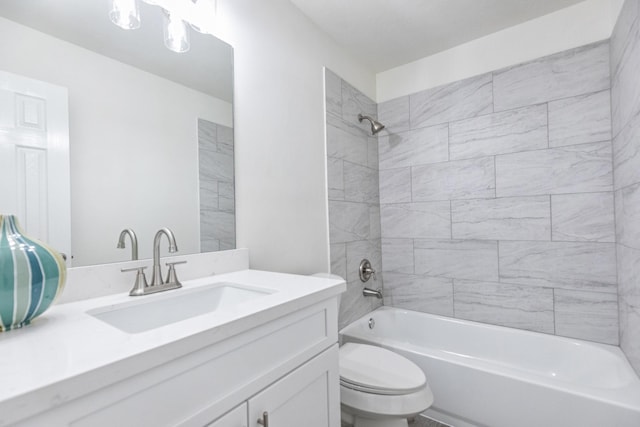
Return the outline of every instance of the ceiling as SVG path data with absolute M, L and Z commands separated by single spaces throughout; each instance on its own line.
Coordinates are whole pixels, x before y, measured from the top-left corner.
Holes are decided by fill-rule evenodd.
M 320 28 L 376 73 L 402 65 L 498 31 L 575 4 L 582 0 L 389 0 L 289 0 L 296 6 Z
M 233 101 L 233 50 L 229 45 L 212 36 L 190 31 L 191 48 L 187 53 L 178 54 L 168 50 L 163 43 L 162 12 L 160 8 L 140 2 L 141 28 L 134 30 L 123 30 L 111 23 L 108 14 L 109 0 L 0 0 L 0 16 L 119 61 L 229 102 Z

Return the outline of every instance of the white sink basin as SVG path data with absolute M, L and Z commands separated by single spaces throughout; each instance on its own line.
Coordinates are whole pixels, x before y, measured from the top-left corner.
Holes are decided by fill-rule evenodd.
M 194 289 L 184 289 L 166 291 L 165 293 L 138 297 L 133 301 L 107 307 L 94 309 L 86 313 L 125 332 L 132 333 L 139 333 L 215 311 L 229 308 L 250 300 L 274 293 L 271 289 L 252 287 L 226 282 L 215 283 L 215 284 Z

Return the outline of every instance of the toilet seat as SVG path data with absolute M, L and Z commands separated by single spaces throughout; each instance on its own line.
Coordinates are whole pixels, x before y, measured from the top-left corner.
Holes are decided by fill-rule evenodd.
M 341 385 L 350 389 L 368 393 L 384 395 L 404 395 L 418 392 L 426 386 L 426 377 L 420 368 L 407 359 L 393 352 L 383 348 L 364 344 L 346 343 L 340 349 L 340 381 Z

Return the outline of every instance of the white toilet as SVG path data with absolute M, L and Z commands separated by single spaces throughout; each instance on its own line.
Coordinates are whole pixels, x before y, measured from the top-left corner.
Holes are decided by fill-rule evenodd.
M 340 349 L 340 363 L 339 361 L 342 421 L 355 427 L 408 427 L 407 417 L 412 417 L 426 410 L 433 402 L 433 394 L 426 381 L 426 377 L 420 368 L 404 357 L 391 351 L 378 347 L 364 344 L 346 343 Z

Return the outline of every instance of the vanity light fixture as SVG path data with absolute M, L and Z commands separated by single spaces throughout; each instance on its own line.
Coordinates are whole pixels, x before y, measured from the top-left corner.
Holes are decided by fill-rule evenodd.
M 187 25 L 181 18 L 165 10 L 163 16 L 164 23 L 163 28 L 165 46 L 170 50 L 177 53 L 182 53 L 187 52 L 190 48 L 190 37 Z
M 157 6 L 163 9 L 163 29 L 165 46 L 172 51 L 179 53 L 187 52 L 190 48 L 190 39 L 189 26 L 200 33 L 212 33 L 212 21 L 215 17 L 217 2 L 212 0 L 143 0 L 146 4 Z M 136 29 L 140 27 L 141 23 L 138 0 L 110 0 L 109 17 L 114 24 L 123 29 Z
M 140 28 L 140 17 L 138 0 L 110 0 L 109 17 L 112 22 L 119 27 L 127 30 Z

